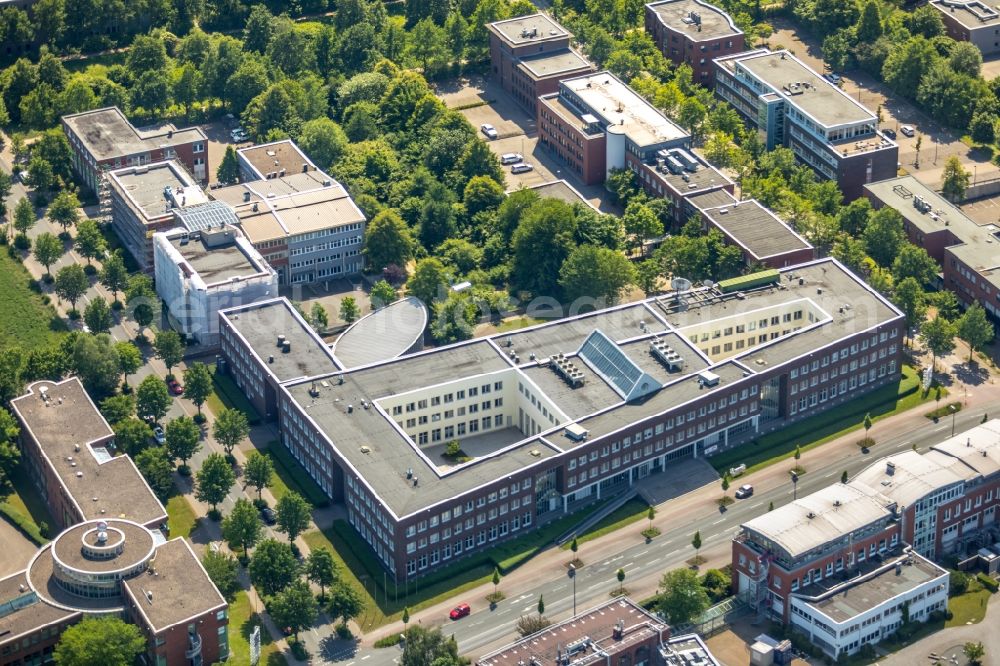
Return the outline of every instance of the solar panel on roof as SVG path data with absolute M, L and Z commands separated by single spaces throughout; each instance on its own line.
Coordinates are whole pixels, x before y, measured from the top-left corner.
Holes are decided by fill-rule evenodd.
M 631 400 L 643 397 L 661 388 L 661 384 L 651 376 L 643 371 L 624 353 L 618 345 L 597 328 L 585 339 L 577 354 L 599 374 L 610 383 L 625 400 Z
M 227 225 L 236 225 L 239 221 L 234 211 L 225 203 L 218 201 L 214 201 L 174 211 L 181 223 L 189 232 L 202 231 Z

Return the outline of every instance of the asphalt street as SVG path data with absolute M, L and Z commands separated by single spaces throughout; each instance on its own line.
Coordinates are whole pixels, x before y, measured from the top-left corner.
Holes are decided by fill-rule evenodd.
M 916 446 L 921 452 L 951 436 L 952 418 L 946 418 L 935 424 L 931 422 L 900 435 L 881 440 L 868 455 L 858 451 L 844 458 L 842 465 L 832 469 L 809 471 L 801 477 L 795 489 L 790 481 L 785 486 L 756 492 L 750 499 L 735 502 L 726 512 L 703 513 L 678 522 L 675 527 L 648 544 L 638 543 L 626 547 L 615 556 L 593 563 L 588 562 L 577 573 L 575 583 L 575 602 L 578 613 L 602 603 L 617 586 L 616 572 L 621 567 L 626 573 L 625 587 L 653 586 L 664 572 L 682 566 L 692 557 L 691 538 L 695 531 L 701 531 L 704 555 L 711 547 L 728 549 L 729 540 L 738 533 L 739 525 L 765 512 L 772 501 L 776 507 L 793 500 L 793 494 L 805 495 L 838 481 L 844 469 L 852 476 L 878 459 Z M 520 615 L 535 614 L 539 595 L 544 595 L 546 616 L 557 621 L 572 615 L 574 602 L 574 581 L 566 575 L 539 582 L 534 589 L 503 601 L 492 612 L 483 599 L 467 599 L 474 610 L 471 615 L 453 623 L 443 616 L 438 624 L 446 634 L 454 635 L 463 654 L 480 655 L 516 639 L 515 623 Z M 355 650 L 352 646 L 326 644 L 321 663 L 334 663 L 346 666 L 388 666 L 399 662 L 399 648 Z M 981 421 L 984 407 L 988 413 L 1000 410 L 1000 401 L 956 414 L 954 421 L 955 433 L 972 427 Z

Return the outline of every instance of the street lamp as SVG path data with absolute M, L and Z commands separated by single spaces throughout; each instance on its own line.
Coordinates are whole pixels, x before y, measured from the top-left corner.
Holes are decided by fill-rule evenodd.
M 573 616 L 576 616 L 576 565 L 570 562 L 568 570 L 568 576 L 572 579 L 573 583 Z
M 949 410 L 952 416 L 952 421 L 951 436 L 953 437 L 955 433 L 955 418 L 957 411 L 956 405 L 949 405 Z
M 793 502 L 797 497 L 797 489 L 798 475 L 794 470 L 791 474 L 791 478 L 793 485 Z

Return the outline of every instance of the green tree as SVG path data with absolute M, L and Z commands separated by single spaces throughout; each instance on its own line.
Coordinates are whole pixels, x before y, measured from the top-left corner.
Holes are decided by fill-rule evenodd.
M 202 406 L 211 394 L 213 389 L 212 373 L 206 363 L 194 362 L 183 372 L 184 391 L 182 396 L 194 403 L 200 415 Z
M 971 137 L 975 142 L 985 144 L 992 144 L 996 139 L 996 127 L 998 120 L 998 116 L 992 112 L 977 111 L 972 116 L 969 127 L 969 133 Z
M 139 418 L 131 417 L 117 423 L 114 427 L 116 445 L 124 452 L 134 458 L 146 447 L 153 434 L 149 426 Z
M 97 296 L 88 303 L 84 310 L 83 319 L 92 334 L 105 333 L 109 332 L 111 327 L 114 323 L 110 307 L 104 298 Z
M 232 511 L 222 520 L 222 537 L 233 547 L 241 547 L 245 558 L 248 554 L 249 548 L 254 547 L 258 542 L 263 534 L 263 525 L 258 511 L 254 505 L 244 498 L 240 498 L 235 501 Z
M 0 490 L 9 488 L 9 483 L 11 475 L 14 471 L 20 459 L 20 449 L 18 443 L 18 437 L 20 433 L 18 422 L 6 408 L 0 407 Z
M 235 598 L 236 593 L 241 589 L 238 577 L 239 571 L 239 566 L 235 558 L 224 552 L 208 549 L 202 557 L 201 562 L 210 579 L 226 600 L 231 603 Z
M 650 506 L 647 512 L 648 525 L 648 529 L 652 529 L 652 524 L 654 517 L 655 519 L 656 512 L 655 508 L 652 506 Z
M 994 336 L 994 327 L 987 317 L 985 310 L 979 303 L 973 303 L 957 321 L 957 334 L 959 338 L 967 343 L 970 347 L 969 362 L 971 363 L 975 350 L 992 340 Z
M 343 155 L 349 139 L 339 125 L 327 117 L 322 117 L 304 123 L 298 142 L 307 155 L 323 169 L 329 169 L 337 163 Z
M 258 496 L 258 500 L 260 500 L 263 489 L 270 486 L 274 471 L 273 463 L 269 457 L 261 454 L 257 451 L 253 451 L 248 454 L 243 471 L 245 484 L 256 489 Z
M 970 178 L 969 172 L 964 169 L 958 157 L 953 155 L 947 159 L 943 173 L 941 192 L 952 202 L 958 202 L 964 198 L 966 190 L 968 189 Z
M 56 179 L 52 166 L 48 161 L 37 155 L 32 157 L 28 164 L 28 171 L 31 187 L 37 192 L 49 192 L 55 187 Z
M 960 41 L 956 41 L 951 47 L 951 51 L 948 57 L 948 65 L 955 73 L 974 78 L 979 78 L 983 61 L 982 53 L 978 47 L 970 42 Z
M 542 617 L 544 614 L 545 607 L 543 595 L 540 594 L 537 604 L 537 610 L 539 617 Z
M 104 238 L 97 224 L 94 220 L 86 219 L 77 224 L 77 234 L 74 245 L 76 250 L 79 254 L 87 259 L 89 266 L 93 259 L 102 257 L 105 251 L 106 243 Z
M 925 291 L 914 277 L 906 277 L 896 282 L 893 298 L 893 302 L 901 309 L 906 317 L 907 329 L 918 326 L 924 319 L 927 308 Z
M 85 617 L 79 623 L 69 626 L 61 635 L 53 653 L 55 663 L 59 666 L 130 666 L 146 648 L 146 641 L 137 626 L 126 623 L 116 616 L 104 616 L 100 617 Z
M 577 537 L 574 534 L 570 545 L 570 549 L 573 554 L 575 561 L 577 558 L 578 551 L 579 549 L 579 545 Z
M 436 300 L 446 296 L 448 285 L 447 273 L 445 267 L 438 259 L 432 257 L 418 261 L 412 276 L 407 283 L 407 289 L 408 293 L 418 298 L 429 306 Z
M 872 421 L 870 413 L 866 413 L 862 424 L 865 429 L 866 439 L 868 438 L 868 434 L 872 426 Z
M 359 310 L 355 298 L 351 296 L 346 296 L 341 301 L 339 315 L 344 321 L 349 324 L 356 320 L 359 315 Z
M 848 481 L 848 473 L 845 469 L 842 473 L 841 478 L 841 483 L 845 485 Z
M 13 225 L 15 230 L 20 234 L 22 238 L 27 239 L 27 231 L 34 227 L 37 221 L 34 208 L 31 203 L 28 197 L 22 197 L 15 206 L 14 212 Z
M 383 307 L 395 301 L 397 297 L 397 293 L 390 283 L 385 280 L 381 280 L 374 284 L 370 292 L 371 306 L 373 310 Z
M 148 326 L 154 318 L 153 306 L 156 302 L 157 297 L 151 281 L 147 275 L 138 274 L 129 277 L 126 292 L 126 305 L 130 310 L 135 321 L 142 328 Z
M 705 589 L 701 586 L 697 573 L 690 569 L 675 569 L 664 574 L 660 582 L 660 594 L 658 602 L 660 611 L 668 617 L 670 623 L 675 625 L 689 622 L 709 607 L 710 601 Z
M 880 266 L 885 267 L 892 266 L 894 261 L 905 241 L 902 216 L 893 208 L 886 206 L 873 213 L 870 217 L 867 225 L 862 234 L 862 238 L 868 255 Z
M 963 647 L 963 653 L 971 666 L 980 666 L 985 655 L 985 649 L 982 642 L 966 642 Z
M 238 182 L 240 172 L 235 149 L 232 145 L 227 146 L 222 160 L 217 169 L 216 176 L 218 181 L 224 184 L 230 185 Z
M 339 578 L 339 572 L 338 567 L 329 549 L 321 546 L 311 550 L 307 558 L 305 567 L 307 579 L 321 587 L 320 599 L 325 598 L 325 590 L 336 582 Z
M 225 451 L 227 456 L 231 456 L 233 451 L 239 443 L 249 436 L 250 429 L 247 417 L 243 412 L 237 409 L 226 409 L 218 415 L 213 425 L 213 436 Z
M 448 65 L 450 53 L 448 45 L 448 36 L 444 29 L 438 26 L 428 18 L 422 20 L 415 25 L 411 31 L 410 52 L 411 57 L 420 64 L 426 77 L 433 78 Z
M 635 270 L 631 262 L 618 251 L 585 245 L 574 248 L 559 270 L 559 283 L 567 299 L 572 300 L 588 297 L 601 302 L 616 302 L 628 286 L 635 282 Z
M 98 398 L 113 393 L 117 387 L 119 378 L 119 369 L 118 358 L 113 339 L 107 334 L 96 335 L 75 335 L 66 342 L 71 348 L 71 367 L 79 376 L 88 390 Z
M 166 448 L 161 445 L 144 449 L 134 458 L 135 464 L 160 501 L 165 503 L 173 489 L 173 466 Z
M 344 626 L 349 621 L 364 612 L 364 601 L 355 587 L 343 580 L 339 580 L 331 586 L 326 611 L 334 622 L 339 618 Z M 403 664 L 406 663 L 404 652 Z
M 317 301 L 313 305 L 310 312 L 310 323 L 317 332 L 321 332 L 327 329 L 329 325 L 329 318 L 326 310 L 321 303 Z
M 136 391 L 137 412 L 139 416 L 157 422 L 165 416 L 169 408 L 171 399 L 163 380 L 153 375 L 149 375 L 141 381 Z
M 153 344 L 156 355 L 166 366 L 169 375 L 173 367 L 179 364 L 183 358 L 184 348 L 179 334 L 173 330 L 168 329 L 157 332 Z
M 142 365 L 142 358 L 141 353 L 137 347 L 132 343 L 128 341 L 119 341 L 115 343 L 115 351 L 117 352 L 119 364 L 119 369 L 123 376 L 123 380 L 126 386 L 128 385 L 127 379 L 128 375 L 136 372 Z
M 165 428 L 166 446 L 172 458 L 181 460 L 181 468 L 187 468 L 187 461 L 201 448 L 200 437 L 200 428 L 190 417 L 180 416 L 169 422 Z
M 278 626 L 290 628 L 297 641 L 299 631 L 308 627 L 316 620 L 318 613 L 318 605 L 305 581 L 298 580 L 291 583 L 288 587 L 277 594 L 270 602 L 267 610 Z
M 260 542 L 257 546 L 249 564 L 249 571 L 251 580 L 261 593 L 267 596 L 272 596 L 286 588 L 299 576 L 299 564 L 295 557 L 290 545 L 268 538 Z
M 691 543 L 692 547 L 696 550 L 696 558 L 700 558 L 700 549 L 702 545 L 702 540 L 700 535 L 700 531 L 696 531 L 692 539 Z M 726 480 L 724 477 L 724 481 Z
M 245 25 L 243 36 L 244 49 L 249 52 L 264 53 L 273 33 L 274 18 L 264 4 L 254 4 L 251 9 Z
M 901 46 L 897 47 L 890 52 L 883 65 L 881 74 L 883 79 L 889 86 L 905 95 L 913 97 L 918 89 L 921 80 L 939 58 L 936 50 L 931 42 L 923 37 L 918 36 L 909 39 Z
M 62 299 L 70 302 L 72 310 L 75 311 L 75 304 L 84 294 L 89 287 L 89 281 L 83 268 L 78 264 L 73 263 L 59 269 L 56 275 L 55 282 L 55 290 L 58 296 Z
M 236 479 L 235 473 L 225 457 L 217 453 L 211 453 L 205 459 L 196 475 L 196 489 L 195 496 L 197 500 L 210 504 L 213 512 L 217 512 L 217 505 L 223 501 Z M 168 447 L 170 444 L 168 425 Z
M 872 43 L 882 35 L 882 19 L 880 9 L 877 0 L 869 0 L 863 5 L 861 15 L 855 29 L 855 35 L 858 42 L 868 43 Z
M 107 289 L 112 292 L 115 303 L 118 303 L 118 293 L 126 289 L 128 282 L 128 272 L 122 257 L 120 251 L 115 251 L 107 256 L 104 261 L 99 276 L 99 281 Z
M 394 264 L 403 267 L 413 257 L 414 241 L 407 225 L 395 210 L 387 209 L 380 212 L 373 218 L 366 231 L 363 252 L 367 265 L 371 270 L 380 271 L 387 266 Z
M 39 235 L 34 241 L 33 254 L 37 262 L 46 268 L 46 275 L 51 276 L 50 268 L 64 253 L 63 243 L 53 234 L 46 232 Z
M 647 239 L 661 236 L 665 230 L 663 224 L 650 207 L 637 200 L 633 200 L 628 205 L 622 218 L 626 234 L 630 239 L 629 247 L 642 250 Z
M 416 625 L 406 629 L 406 639 L 400 659 L 400 666 L 439 666 L 443 664 L 447 666 L 458 666 L 464 663 L 460 658 L 457 644 L 453 638 L 445 637 L 438 626 L 430 629 L 420 625 Z
M 276 504 L 277 524 L 279 530 L 287 535 L 290 543 L 294 541 L 297 536 L 307 529 L 311 520 L 311 506 L 303 497 L 296 492 L 290 490 L 281 497 Z
M 913 278 L 921 285 L 928 285 L 932 283 L 937 273 L 937 264 L 927 253 L 923 248 L 905 242 L 900 249 L 892 265 L 893 278 L 898 283 L 907 278 Z
M 122 394 L 111 395 L 100 402 L 100 411 L 107 421 L 113 426 L 135 415 L 135 398 L 130 394 Z M 115 343 L 117 348 L 119 343 Z
M 560 269 L 575 247 L 574 237 L 576 229 L 576 223 L 572 208 L 568 203 L 554 199 L 542 199 L 530 206 L 523 214 L 512 239 L 513 260 L 511 270 L 511 279 L 516 289 L 528 291 L 537 296 L 554 296 L 558 294 L 558 282 Z
M 957 333 L 957 326 L 939 314 L 932 319 L 924 321 L 920 329 L 920 337 L 922 341 L 932 352 L 932 369 L 936 364 L 936 357 L 950 353 L 954 348 L 954 338 Z
M 624 595 L 624 588 L 623 584 L 626 576 L 626 573 L 623 568 L 619 568 L 616 572 L 616 577 L 620 585 L 619 590 L 619 595 Z

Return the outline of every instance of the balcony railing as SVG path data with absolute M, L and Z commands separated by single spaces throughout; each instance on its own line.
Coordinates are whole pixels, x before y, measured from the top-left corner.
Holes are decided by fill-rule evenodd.
M 202 640 L 199 634 L 195 633 L 196 634 L 189 634 L 189 647 L 185 652 L 185 658 L 192 659 L 201 655 Z

